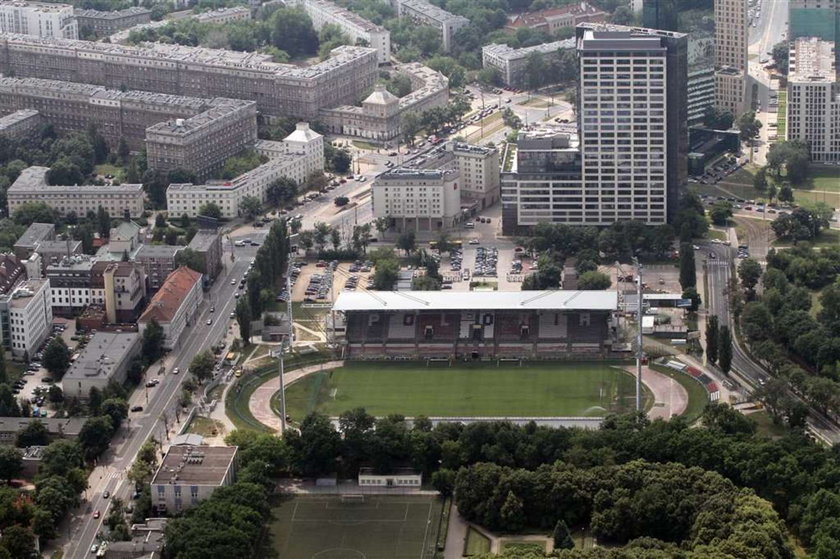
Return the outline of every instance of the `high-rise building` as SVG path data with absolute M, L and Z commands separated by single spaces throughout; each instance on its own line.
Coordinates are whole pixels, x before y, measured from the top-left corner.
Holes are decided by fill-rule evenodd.
M 797 38 L 790 49 L 790 64 L 788 81 L 787 119 L 786 140 L 802 140 L 809 145 L 812 161 L 824 163 L 840 161 L 840 95 L 835 68 L 834 43 L 814 37 Z
M 801 37 L 816 37 L 826 41 L 831 41 L 837 43 L 840 38 L 840 2 L 836 0 L 789 0 L 788 39 L 794 41 Z
M 676 0 L 643 0 L 643 12 L 642 19 L 644 27 L 663 30 L 677 31 L 678 25 L 678 9 L 676 4 Z
M 746 88 L 748 45 L 748 12 L 746 0 L 714 0 L 715 24 L 716 105 L 719 110 L 727 110 L 736 116 L 743 112 Z

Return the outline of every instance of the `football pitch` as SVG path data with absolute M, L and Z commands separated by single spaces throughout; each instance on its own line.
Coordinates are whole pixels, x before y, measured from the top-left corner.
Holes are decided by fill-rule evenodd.
M 431 559 L 435 553 L 443 503 L 436 496 L 391 496 L 365 495 L 360 500 L 344 501 L 339 495 L 326 496 L 296 496 L 285 501 L 273 511 L 273 519 L 270 529 L 273 546 L 279 557 L 301 559 Z
M 392 414 L 461 417 L 497 416 L 518 417 L 601 416 L 608 412 L 628 411 L 634 406 L 635 381 L 632 375 L 607 363 L 538 362 L 520 366 L 510 363 L 453 364 L 452 368 L 445 364 L 403 363 L 355 362 L 334 370 L 313 374 L 289 386 L 286 391 L 287 409 L 293 420 L 300 421 L 306 414 L 316 410 L 334 417 L 352 408 L 363 407 L 372 415 L 381 416 Z M 643 386 L 646 408 L 653 404 L 651 394 Z

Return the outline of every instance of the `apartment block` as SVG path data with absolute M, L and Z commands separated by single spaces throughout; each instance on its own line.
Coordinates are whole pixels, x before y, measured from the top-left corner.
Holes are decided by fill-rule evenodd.
M 454 155 L 456 166 L 460 174 L 460 185 L 462 205 L 475 205 L 475 209 L 480 210 L 495 204 L 500 198 L 500 169 L 499 152 L 497 148 L 469 144 L 462 142 L 451 141 L 446 144 L 444 150 Z
M 715 42 L 716 96 L 718 109 L 729 111 L 737 117 L 744 109 L 745 104 L 748 46 L 748 6 L 746 0 L 714 0 L 715 28 Z
M 391 4 L 398 16 L 408 18 L 421 25 L 426 25 L 436 28 L 440 34 L 444 51 L 450 51 L 454 43 L 457 31 L 469 24 L 469 20 L 462 16 L 453 14 L 435 5 L 422 0 L 391 0 Z
M 146 280 L 144 268 L 139 264 L 132 262 L 98 262 L 93 269 L 93 289 L 99 288 L 98 277 L 102 278 L 101 288 L 104 294 L 106 318 L 108 324 L 121 324 L 134 323 L 140 315 L 145 303 L 146 291 Z
M 134 261 L 143 266 L 147 280 L 147 287 L 149 292 L 155 292 L 159 290 L 167 279 L 178 267 L 175 260 L 177 253 L 184 249 L 184 246 L 157 245 L 143 244 L 134 257 Z
M 223 252 L 222 247 L 221 236 L 218 231 L 209 229 L 201 229 L 194 235 L 187 248 L 196 252 L 201 258 L 202 269 L 200 270 L 204 276 L 205 281 L 209 283 L 215 279 L 222 267 L 221 261 Z
M 382 217 L 389 219 L 391 227 L 398 231 L 440 231 L 452 228 L 460 221 L 461 212 L 460 173 L 453 169 L 417 169 L 397 168 L 380 174 L 372 185 L 372 202 L 374 219 Z
M 495 68 L 499 73 L 505 86 L 525 87 L 525 72 L 529 56 L 533 53 L 538 53 L 544 55 L 550 55 L 562 49 L 575 49 L 575 39 L 568 39 L 562 41 L 558 41 L 520 48 L 513 48 L 505 44 L 493 43 L 482 47 L 482 62 L 484 68 Z
M 151 9 L 138 6 L 132 6 L 123 10 L 111 11 L 104 11 L 89 9 L 83 9 L 75 10 L 75 15 L 78 25 L 80 36 L 86 36 L 92 35 L 98 37 L 108 36 L 119 31 L 151 22 Z
M 401 129 L 402 115 L 413 112 L 419 114 L 432 108 L 444 106 L 449 102 L 448 79 L 440 73 L 419 63 L 408 63 L 396 66 L 394 72 L 408 77 L 412 85 L 412 91 L 399 99 L 379 84 L 374 87 L 374 91 L 362 101 L 361 106 L 345 105 L 329 109 L 322 109 L 320 113 L 320 121 L 330 133 L 359 137 L 377 143 L 386 144 L 399 138 Z
M 0 118 L 0 136 L 12 141 L 20 142 L 37 136 L 44 124 L 44 121 L 39 111 L 32 109 L 21 109 Z
M 73 39 L 78 39 L 78 28 L 72 5 L 66 4 L 39 2 L 32 2 L 20 0 L 3 0 L 0 4 L 0 32 L 21 34 L 44 39 L 54 38 Z
M 53 240 L 56 238 L 55 229 L 55 225 L 51 223 L 36 223 L 31 224 L 18 239 L 14 244 L 13 249 L 16 257 L 21 260 L 25 260 L 31 256 L 35 251 L 39 243 L 48 240 Z
M 169 351 L 178 347 L 180 338 L 185 328 L 193 323 L 198 313 L 198 307 L 202 300 L 202 274 L 182 265 L 168 276 L 158 292 L 153 296 L 145 310 L 137 322 L 142 334 L 153 319 L 163 328 L 164 338 L 162 346 Z
M 372 48 L 349 46 L 336 47 L 326 60 L 304 67 L 273 62 L 269 54 L 152 43 L 136 46 L 61 39 L 39 39 L 17 34 L 0 36 L 0 72 L 21 77 L 32 77 L 98 85 L 118 89 L 137 90 L 198 97 L 221 97 L 257 101 L 257 110 L 266 115 L 294 117 L 309 120 L 317 117 L 320 109 L 354 102 L 366 90 L 373 85 L 378 75 L 378 52 Z
M 276 155 L 267 162 L 229 181 L 217 181 L 205 184 L 170 184 L 167 190 L 167 206 L 172 215 L 181 215 L 185 213 L 191 217 L 199 215 L 202 207 L 209 202 L 215 203 L 221 209 L 223 218 L 231 218 L 239 216 L 241 200 L 247 196 L 254 196 L 265 202 L 267 187 L 279 178 L 287 177 L 300 184 L 313 172 L 323 169 L 324 155 L 324 146 L 323 137 L 311 129 L 307 123 L 299 123 L 293 133 L 283 140 L 286 152 L 281 154 L 275 145 L 270 150 Z
M 596 7 L 583 1 L 555 8 L 519 14 L 510 16 L 505 29 L 515 31 L 521 28 L 527 28 L 553 34 L 562 29 L 575 27 L 581 23 L 598 23 L 607 21 L 608 14 Z
M 140 353 L 142 344 L 141 336 L 136 332 L 96 332 L 62 378 L 61 387 L 64 394 L 68 397 L 88 399 L 92 387 L 102 391 L 111 381 L 121 385 L 125 382 L 132 359 Z
M 835 64 L 834 43 L 814 37 L 797 38 L 790 49 L 788 84 L 787 119 L 786 140 L 802 140 L 807 143 L 810 149 L 811 159 L 815 162 L 823 163 L 840 161 L 840 86 L 838 86 Z
M 390 32 L 386 29 L 369 21 L 354 13 L 328 0 L 293 0 L 293 4 L 302 8 L 311 18 L 315 30 L 320 31 L 324 25 L 331 24 L 340 27 L 343 33 L 349 37 L 356 44 L 360 44 L 376 49 L 378 53 L 378 60 L 380 64 L 386 64 L 390 62 Z
M 186 119 L 175 119 L 153 125 L 146 130 L 146 142 L 148 167 L 165 172 L 176 169 L 182 169 L 193 172 L 198 178 L 203 179 L 224 165 L 225 160 L 251 146 L 257 139 L 256 102 L 233 99 L 215 98 L 212 102 L 212 107 L 206 111 Z
M 50 284 L 49 280 L 29 279 L 19 284 L 8 294 L 0 296 L 0 329 L 2 329 L 3 345 L 16 358 L 29 358 L 36 353 L 50 332 L 53 318 L 52 309 Z
M 46 277 L 50 282 L 52 294 L 51 303 L 55 314 L 63 316 L 72 316 L 89 305 L 104 305 L 105 300 L 103 289 L 96 290 L 92 288 L 93 282 L 93 268 L 97 261 L 88 255 L 72 255 L 46 267 Z
M 235 482 L 237 467 L 237 447 L 213 446 L 172 445 L 168 450 L 151 482 L 151 495 L 153 507 L 160 514 L 170 513 L 174 514 L 192 507 L 211 496 L 217 488 L 231 485 Z
M 140 216 L 144 209 L 143 204 L 144 196 L 142 184 L 98 185 L 48 185 L 47 180 L 48 167 L 33 166 L 25 169 L 7 191 L 8 206 L 10 214 L 14 213 L 21 204 L 34 201 L 41 201 L 53 208 L 63 215 L 72 212 L 79 216 L 84 216 L 89 211 L 97 211 L 101 205 L 113 217 L 126 215 Z

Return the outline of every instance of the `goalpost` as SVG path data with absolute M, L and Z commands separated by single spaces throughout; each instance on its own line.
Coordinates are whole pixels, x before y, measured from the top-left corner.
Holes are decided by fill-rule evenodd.
M 364 503 L 365 499 L 363 494 L 340 494 L 340 501 L 343 503 Z
M 515 363 L 517 367 L 518 366 L 521 367 L 522 365 L 522 358 L 500 358 L 498 359 L 497 360 L 497 367 L 500 367 L 502 363 Z

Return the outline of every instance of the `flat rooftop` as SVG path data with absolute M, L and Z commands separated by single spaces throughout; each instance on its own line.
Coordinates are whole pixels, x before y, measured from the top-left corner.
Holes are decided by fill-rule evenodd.
M 834 43 L 830 41 L 825 41 L 815 37 L 803 37 L 796 40 L 790 51 L 790 70 L 789 81 L 814 83 L 823 82 L 829 83 L 836 81 Z
M 87 417 L 57 418 L 36 418 L 14 417 L 0 417 L 0 432 L 5 433 L 14 433 L 26 427 L 33 421 L 38 421 L 43 424 L 51 435 L 61 435 L 69 437 L 76 437 L 87 420 Z
M 552 291 L 495 292 L 439 292 L 417 291 L 349 292 L 341 292 L 333 305 L 333 311 L 382 311 L 463 310 L 475 311 L 484 310 L 534 310 L 557 311 L 590 310 L 615 311 L 618 307 L 617 294 L 613 291 Z
M 550 53 L 562 49 L 573 49 L 576 45 L 575 39 L 571 38 L 565 40 L 557 41 L 521 48 L 513 48 L 505 44 L 495 43 L 482 47 L 482 52 L 492 54 L 509 61 L 525 58 L 533 52 L 542 53 Z
M 218 446 L 188 446 L 171 446 L 152 480 L 151 484 L 206 485 L 218 486 L 223 483 L 235 457 L 238 447 Z
M 13 247 L 20 248 L 34 248 L 36 243 L 53 237 L 55 233 L 55 225 L 50 223 L 32 223 L 15 243 Z
M 376 180 L 404 180 L 408 179 L 425 180 L 443 180 L 457 173 L 455 170 L 435 169 L 422 169 L 394 168 L 379 175 Z
M 22 309 L 27 307 L 33 300 L 32 298 L 44 285 L 49 283 L 49 279 L 27 279 L 17 285 L 11 293 L 7 295 L 10 309 Z
M 74 380 L 82 380 L 100 377 L 108 379 L 112 378 L 125 359 L 126 355 L 135 349 L 140 339 L 140 334 L 136 332 L 96 332 L 62 379 L 62 383 Z

